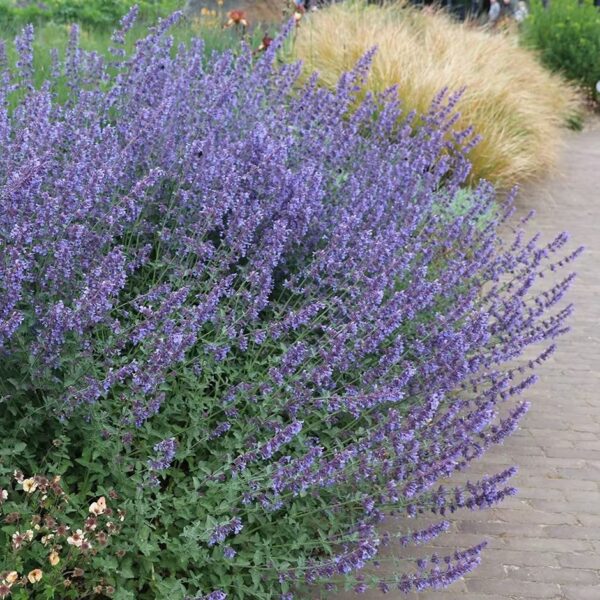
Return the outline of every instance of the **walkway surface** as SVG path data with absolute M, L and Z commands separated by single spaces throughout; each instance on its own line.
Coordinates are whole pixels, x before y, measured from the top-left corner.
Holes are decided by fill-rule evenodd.
M 488 541 L 481 566 L 469 577 L 443 592 L 430 592 L 414 595 L 417 600 L 531 600 L 536 599 L 569 600 L 600 600 L 600 128 L 596 127 L 582 133 L 569 135 L 561 163 L 561 172 L 544 183 L 521 191 L 519 203 L 525 211 L 535 207 L 537 216 L 531 226 L 550 236 L 564 229 L 570 233 L 574 243 L 586 245 L 586 251 L 574 265 L 579 277 L 568 295 L 576 308 L 571 332 L 559 340 L 557 352 L 539 372 L 540 382 L 527 394 L 532 404 L 520 430 L 502 446 L 491 451 L 476 468 L 482 474 L 515 463 L 520 468 L 514 482 L 520 493 L 494 510 L 459 515 L 453 524 L 454 531 L 439 542 L 464 546 L 485 536 Z
M 538 213 L 530 228 L 549 236 L 564 230 L 570 232 L 574 246 L 584 244 L 587 250 L 577 261 L 575 268 L 579 276 L 569 294 L 569 300 L 576 304 L 576 312 L 571 321 L 572 331 L 559 340 L 557 353 L 539 370 L 540 382 L 528 391 L 531 409 L 522 422 L 522 427 L 502 446 L 489 451 L 481 462 L 471 467 L 469 477 L 497 472 L 505 466 L 519 465 L 519 474 L 512 480 L 520 493 L 495 509 L 458 514 L 454 519 L 451 532 L 439 538 L 440 554 L 447 548 L 467 547 L 487 538 L 488 543 L 481 565 L 474 573 L 445 590 L 408 595 L 409 600 L 600 600 L 600 127 L 596 126 L 582 133 L 569 135 L 561 163 L 561 172 L 544 182 L 521 191 L 519 203 L 525 212 L 534 207 Z M 376 591 L 359 597 L 371 600 L 382 596 Z M 393 591 L 387 598 L 407 599 L 406 595 Z M 344 600 L 352 595 L 341 594 Z

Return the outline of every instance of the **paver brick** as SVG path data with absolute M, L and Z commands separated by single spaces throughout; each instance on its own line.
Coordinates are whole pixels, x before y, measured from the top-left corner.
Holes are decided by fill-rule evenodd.
M 595 481 L 559 478 L 557 477 L 540 477 L 525 475 L 522 474 L 515 479 L 516 485 L 520 490 L 523 487 L 531 488 L 533 487 L 544 490 L 551 489 L 555 489 L 573 491 L 591 491 L 600 492 L 600 488 Z
M 520 567 L 514 566 L 507 568 L 507 576 L 514 580 L 521 580 L 533 582 L 542 582 L 562 584 L 571 584 L 595 586 L 600 585 L 600 577 L 598 571 L 575 568 L 530 567 Z
M 420 593 L 410 593 L 412 594 L 398 596 L 399 599 L 404 600 L 464 600 L 469 597 L 465 591 L 452 591 L 448 590 L 432 591 L 428 591 Z M 502 596 L 494 594 L 483 594 L 477 596 L 477 600 L 506 600 L 506 596 Z M 354 595 L 353 600 L 358 600 L 358 596 Z M 396 600 L 392 595 L 390 599 Z
M 578 432 L 566 430 L 561 431 L 561 439 L 578 442 L 589 441 L 598 441 L 599 438 L 598 433 L 592 432 Z M 551 439 L 556 436 L 556 430 L 531 427 L 528 430 L 534 438 L 540 440 Z
M 542 486 L 534 487 L 522 485 L 516 480 L 515 485 L 518 489 L 520 499 L 533 499 L 556 500 L 563 503 L 569 492 L 564 490 L 558 490 L 549 486 L 543 487 Z M 592 492 L 597 494 L 599 492 Z
M 557 538 L 572 539 L 585 539 L 597 541 L 600 541 L 600 526 L 589 526 L 551 525 L 544 528 L 546 536 Z
M 567 553 L 592 551 L 593 547 L 589 541 L 585 539 L 543 538 L 534 538 L 522 536 L 514 537 L 507 536 L 503 540 L 505 548 L 526 551 L 546 551 L 558 553 Z
M 558 556 L 558 560 L 561 566 L 570 568 L 591 569 L 600 570 L 600 554 L 595 551 L 591 551 L 584 554 L 578 553 L 567 553 Z
M 479 513 L 472 513 L 460 517 L 462 522 L 469 520 L 480 522 L 505 522 L 519 524 L 534 524 L 555 525 L 568 524 L 575 525 L 580 523 L 576 515 L 564 512 L 548 512 L 535 510 L 531 509 L 527 510 L 510 510 L 501 510 L 487 516 L 488 518 L 484 520 Z
M 462 521 L 457 523 L 457 528 L 459 532 L 490 535 L 492 536 L 505 537 L 516 534 L 522 536 L 538 538 L 545 536 L 545 526 L 540 524 L 530 524 L 520 523 L 486 521 Z
M 553 511 L 558 512 L 562 509 L 570 512 L 595 515 L 600 515 L 600 502 L 592 500 L 576 501 L 567 501 L 561 502 L 554 500 L 544 500 L 532 499 L 528 501 L 532 507 L 540 510 Z
M 600 516 L 598 515 L 577 514 L 577 519 L 583 526 L 590 527 L 600 526 Z
M 600 463 L 600 450 L 595 450 L 579 447 L 572 448 L 556 447 L 543 447 L 544 454 L 551 458 L 569 458 L 582 459 L 588 461 L 592 461 Z
M 559 585 L 554 583 L 532 582 L 518 580 L 507 577 L 503 579 L 472 579 L 467 581 L 467 592 L 466 599 L 471 594 L 476 594 L 472 597 L 475 599 L 477 594 L 494 593 L 510 598 L 517 596 L 534 599 L 547 599 L 556 600 L 562 597 L 561 591 Z
M 486 555 L 490 561 L 492 560 L 500 562 L 504 565 L 523 566 L 563 566 L 559 561 L 558 555 L 550 552 L 535 552 L 510 550 L 502 549 L 487 553 Z
M 600 452 L 600 440 L 584 440 L 578 442 L 578 447 L 585 450 L 590 449 L 590 450 L 594 450 Z
M 565 600 L 600 600 L 600 586 L 560 586 Z
M 591 481 L 597 484 L 600 480 L 600 477 L 597 469 L 593 469 L 587 466 L 582 468 L 559 468 L 555 470 L 556 474 L 563 478 L 584 481 Z
M 600 490 L 591 491 L 575 490 L 567 490 L 563 491 L 567 501 L 580 502 L 588 502 L 596 504 L 600 504 Z

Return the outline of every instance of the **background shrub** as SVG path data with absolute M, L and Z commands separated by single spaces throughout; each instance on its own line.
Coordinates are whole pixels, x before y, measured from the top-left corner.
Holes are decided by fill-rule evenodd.
M 542 62 L 549 68 L 584 86 L 592 95 L 597 96 L 596 84 L 600 79 L 600 12 L 591 0 L 554 0 L 545 8 L 539 0 L 534 0 L 531 5 L 531 13 L 523 25 L 523 39 L 527 45 L 539 51 Z
M 46 0 L 42 1 L 28 0 L 19 2 L 15 0 L 0 0 L 0 21 L 2 27 L 9 28 L 21 27 L 29 23 L 41 24 L 45 22 L 66 23 L 76 23 L 89 28 L 113 28 L 135 3 L 140 9 L 140 17 L 145 20 L 155 19 L 160 16 L 167 16 L 180 7 L 180 0 L 140 0 L 136 2 L 129 0 Z
M 307 72 L 318 71 L 322 82 L 329 86 L 363 54 L 374 45 L 378 48 L 366 88 L 377 93 L 395 84 L 399 94 L 405 108 L 423 113 L 442 86 L 453 90 L 464 89 L 464 93 L 457 106 L 460 127 L 473 126 L 483 139 L 469 154 L 474 180 L 481 177 L 505 186 L 543 173 L 555 164 L 561 136 L 561 128 L 578 106 L 574 93 L 559 77 L 548 74 L 531 53 L 517 46 L 517 38 L 495 35 L 453 21 L 442 14 L 429 14 L 395 5 L 385 7 L 367 6 L 365 2 L 348 2 L 334 5 L 309 16 L 299 29 L 294 46 L 294 55 L 305 62 Z
M 448 489 L 437 483 L 507 438 L 527 407 L 518 396 L 535 380 L 534 369 L 554 350 L 550 340 L 563 332 L 571 307 L 556 308 L 573 275 L 540 293 L 532 286 L 546 271 L 567 265 L 578 251 L 559 259 L 567 238 L 563 233 L 548 245 L 524 238 L 517 224 L 515 238 L 503 245 L 496 232 L 511 207 L 496 212 L 493 189 L 486 182 L 467 195 L 459 190 L 469 170 L 470 131 L 453 131 L 455 99 L 439 95 L 415 128 L 402 114 L 394 90 L 356 104 L 373 55 L 367 55 L 329 91 L 313 80 L 298 92 L 299 65 L 274 66 L 280 39 L 255 61 L 253 52 L 214 54 L 206 65 L 201 41 L 175 47 L 168 30 L 177 17 L 162 22 L 137 44 L 132 57 L 122 50 L 131 15 L 115 35 L 111 60 L 79 49 L 75 28 L 64 59 L 55 61 L 52 77 L 37 87 L 33 84 L 33 29 L 27 28 L 16 41 L 18 69 L 2 68 L 0 98 L 0 428 L 8 451 L 0 464 L 0 487 L 15 497 L 14 468 L 32 476 L 58 474 L 73 496 L 72 523 L 79 522 L 101 497 L 115 499 L 127 516 L 112 537 L 110 553 L 96 555 L 86 575 L 87 594 L 120 598 L 292 598 L 318 582 L 332 589 L 340 576 L 359 591 L 370 585 L 407 591 L 447 585 L 477 565 L 483 544 L 417 562 L 410 549 L 445 532 L 447 511 L 490 507 L 515 491 L 508 483 L 513 469 Z M 407 548 L 405 558 L 388 576 L 365 578 L 358 572 L 395 537 Z M 380 526 L 390 513 L 425 516 L 426 525 L 382 536 Z M 21 549 L 0 554 L 0 574 L 23 573 Z M 514 362 L 529 345 L 546 341 L 536 358 L 518 368 Z M 34 599 L 42 596 L 42 580 L 32 582 Z
M 220 52 L 229 49 L 239 53 L 242 40 L 255 49 L 259 47 L 265 34 L 259 27 L 245 33 L 231 28 L 223 30 L 219 21 L 217 27 L 213 19 L 198 19 L 194 20 L 182 19 L 169 30 L 175 45 L 182 43 L 189 43 L 192 38 L 201 38 L 203 42 L 202 49 L 206 60 L 214 51 Z M 39 86 L 46 80 L 53 77 L 55 60 L 53 56 L 53 52 L 63 57 L 68 47 L 71 29 L 70 25 L 48 22 L 37 28 L 34 43 L 33 80 L 35 85 Z M 98 53 L 104 60 L 112 59 L 111 50 L 114 45 L 111 39 L 111 31 L 97 28 L 78 28 L 79 45 L 84 51 Z M 134 50 L 137 40 L 146 36 L 148 25 L 137 21 L 129 33 L 123 47 L 126 53 L 130 53 Z M 0 39 L 4 37 L 7 62 L 14 66 L 19 57 L 13 42 L 14 36 L 13 28 L 0 29 Z M 54 90 L 63 100 L 67 93 L 64 78 L 54 82 Z

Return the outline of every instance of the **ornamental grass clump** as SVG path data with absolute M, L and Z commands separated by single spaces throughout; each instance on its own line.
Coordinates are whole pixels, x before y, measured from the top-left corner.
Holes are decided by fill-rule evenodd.
M 425 560 L 413 547 L 444 533 L 448 512 L 492 506 L 511 493 L 512 468 L 465 485 L 443 486 L 438 482 L 470 463 L 511 434 L 527 407 L 520 394 L 535 380 L 535 368 L 553 352 L 553 339 L 564 331 L 571 306 L 557 306 L 574 275 L 535 288 L 538 279 L 570 262 L 579 250 L 565 254 L 565 233 L 547 244 L 525 237 L 518 222 L 509 244 L 499 240 L 498 227 L 510 217 L 510 205 L 497 209 L 492 188 L 486 182 L 467 195 L 459 188 L 471 169 L 465 157 L 474 141 L 471 130 L 454 131 L 456 98 L 441 93 L 414 129 L 415 114 L 404 114 L 393 89 L 354 106 L 374 55 L 368 52 L 332 91 L 317 86 L 315 77 L 298 92 L 299 65 L 275 66 L 280 37 L 258 58 L 250 52 L 214 54 L 205 65 L 200 40 L 174 48 L 168 30 L 176 15 L 152 29 L 130 57 L 120 50 L 133 13 L 114 36 L 114 57 L 107 62 L 78 48 L 76 29 L 65 57 L 56 59 L 53 77 L 38 88 L 32 85 L 32 29 L 25 29 L 16 44 L 20 53 L 17 68 L 2 67 L 0 127 L 0 422 L 6 448 L 0 467 L 2 486 L 18 468 L 30 477 L 56 472 L 71 492 L 71 522 L 79 523 L 99 497 L 116 497 L 126 518 L 112 536 L 109 555 L 98 553 L 86 577 L 102 585 L 85 592 L 91 597 L 135 598 L 284 599 L 305 597 L 310 585 L 334 590 L 342 577 L 349 587 L 412 590 L 445 586 L 475 567 L 484 543 Z M 389 568 L 360 573 L 397 536 L 405 550 Z M 427 525 L 383 533 L 389 514 L 424 517 Z M 8 552 L 1 554 L 0 573 L 21 572 Z M 521 366 L 516 360 L 530 345 L 541 343 L 535 358 Z M 58 86 L 69 91 L 66 99 L 54 93 Z M 2 528 L 2 548 L 11 546 Z
M 299 28 L 293 46 L 293 57 L 303 60 L 308 74 L 317 69 L 322 84 L 333 88 L 340 74 L 347 70 L 373 45 L 379 47 L 365 87 L 376 93 L 394 85 L 405 107 L 421 113 L 426 110 L 442 86 L 465 90 L 457 106 L 460 127 L 474 126 L 483 139 L 469 154 L 473 169 L 472 181 L 485 178 L 506 188 L 516 183 L 541 176 L 556 166 L 564 127 L 569 120 L 576 122 L 579 109 L 576 94 L 562 78 L 545 70 L 531 52 L 519 46 L 517 36 L 498 35 L 476 28 L 470 23 L 460 24 L 440 12 L 431 14 L 393 2 L 380 6 L 368 6 L 364 0 L 356 0 L 332 5 L 308 16 Z

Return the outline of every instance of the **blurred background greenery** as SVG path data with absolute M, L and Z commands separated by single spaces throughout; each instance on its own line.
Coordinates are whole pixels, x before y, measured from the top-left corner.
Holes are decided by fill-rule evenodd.
M 170 30 L 176 43 L 187 42 L 193 37 L 203 38 L 206 54 L 237 47 L 243 39 L 254 48 L 258 48 L 264 36 L 264 28 L 259 24 L 248 28 L 238 25 L 227 26 L 229 5 L 223 0 L 205 0 L 202 4 L 177 0 L 48 0 L 42 2 L 23 0 L 0 0 L 0 36 L 5 42 L 8 61 L 14 63 L 16 58 L 14 38 L 26 24 L 31 23 L 35 26 L 34 59 L 36 85 L 46 79 L 52 68 L 52 57 L 48 49 L 57 49 L 61 56 L 66 50 L 72 25 L 78 24 L 80 31 L 80 44 L 83 49 L 108 56 L 110 52 L 112 32 L 122 17 L 136 4 L 140 7 L 137 22 L 126 37 L 126 51 L 132 51 L 136 41 L 146 34 L 148 25 L 178 10 L 183 10 L 185 16 Z

